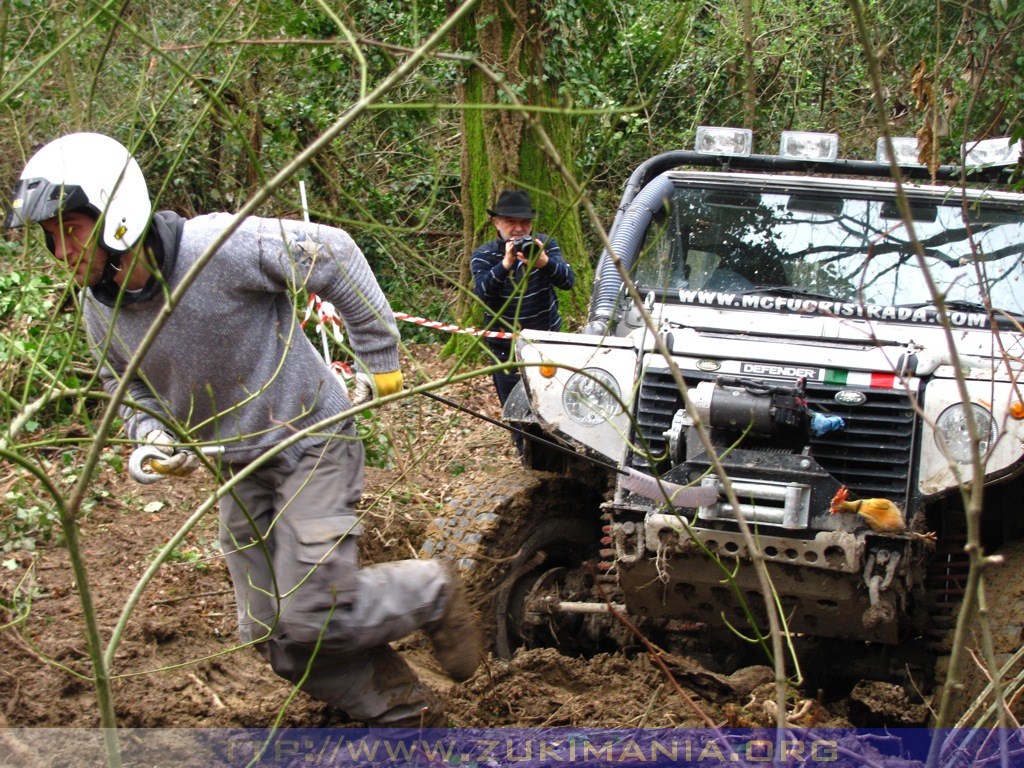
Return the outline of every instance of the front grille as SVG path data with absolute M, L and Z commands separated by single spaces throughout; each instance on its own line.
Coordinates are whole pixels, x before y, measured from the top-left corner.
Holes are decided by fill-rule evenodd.
M 829 385 L 818 382 L 808 382 L 806 388 L 809 405 L 812 410 L 840 416 L 845 420 L 845 429 L 809 440 L 809 454 L 827 471 L 850 490 L 854 498 L 882 497 L 908 504 L 917 429 L 917 418 L 906 392 L 901 389 L 874 389 Z M 669 372 L 664 369 L 648 369 L 644 375 L 635 409 L 633 467 L 647 472 L 667 470 L 667 441 L 663 433 L 670 427 L 674 413 L 683 407 L 682 398 Z M 862 391 L 867 397 L 866 403 L 858 406 L 842 406 L 834 400 L 835 392 L 852 389 Z M 714 380 L 714 375 L 685 371 L 684 378 L 689 389 L 700 382 Z

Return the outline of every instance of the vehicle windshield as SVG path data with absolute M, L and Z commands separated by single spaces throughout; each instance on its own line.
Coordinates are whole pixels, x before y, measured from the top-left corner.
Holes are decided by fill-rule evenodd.
M 1004 207 L 973 205 L 966 219 L 959 199 L 939 203 L 917 199 L 911 202 L 912 224 L 924 255 L 924 268 L 916 253 L 907 227 L 893 198 L 782 191 L 677 187 L 666 211 L 660 213 L 650 227 L 633 278 L 642 288 L 672 292 L 682 289 L 739 293 L 774 285 L 849 302 L 892 306 L 929 305 L 932 300 L 922 269 L 926 268 L 949 304 L 982 305 L 987 294 L 994 308 L 1024 315 L 1024 213 Z

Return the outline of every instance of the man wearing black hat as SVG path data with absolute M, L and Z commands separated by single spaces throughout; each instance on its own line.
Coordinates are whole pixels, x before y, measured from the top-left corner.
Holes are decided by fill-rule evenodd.
M 500 194 L 495 209 L 487 209 L 498 232 L 497 238 L 479 247 L 470 258 L 475 291 L 485 304 L 486 327 L 492 330 L 515 331 L 521 328 L 550 331 L 559 331 L 562 325 L 555 289 L 567 290 L 573 287 L 575 280 L 573 270 L 563 258 L 559 247 L 554 238 L 542 234 L 532 235 L 533 220 L 536 216 L 529 195 L 522 190 L 506 190 Z M 520 376 L 515 369 L 494 374 L 493 378 L 500 402 L 504 404 Z M 488 339 L 487 344 L 499 361 L 506 362 L 510 357 L 511 343 L 508 339 Z

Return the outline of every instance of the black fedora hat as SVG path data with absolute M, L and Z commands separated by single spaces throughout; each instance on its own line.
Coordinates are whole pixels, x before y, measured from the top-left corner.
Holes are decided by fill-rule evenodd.
M 501 193 L 494 209 L 486 209 L 489 215 L 497 217 L 520 219 L 533 219 L 536 215 L 529 196 L 525 191 L 517 190 L 506 190 Z

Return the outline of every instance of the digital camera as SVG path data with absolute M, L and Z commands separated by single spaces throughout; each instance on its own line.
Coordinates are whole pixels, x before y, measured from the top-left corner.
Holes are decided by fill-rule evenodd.
M 527 235 L 516 240 L 515 250 L 522 253 L 526 259 L 533 259 L 543 250 L 544 244 L 543 240 L 536 238 L 531 235 Z

